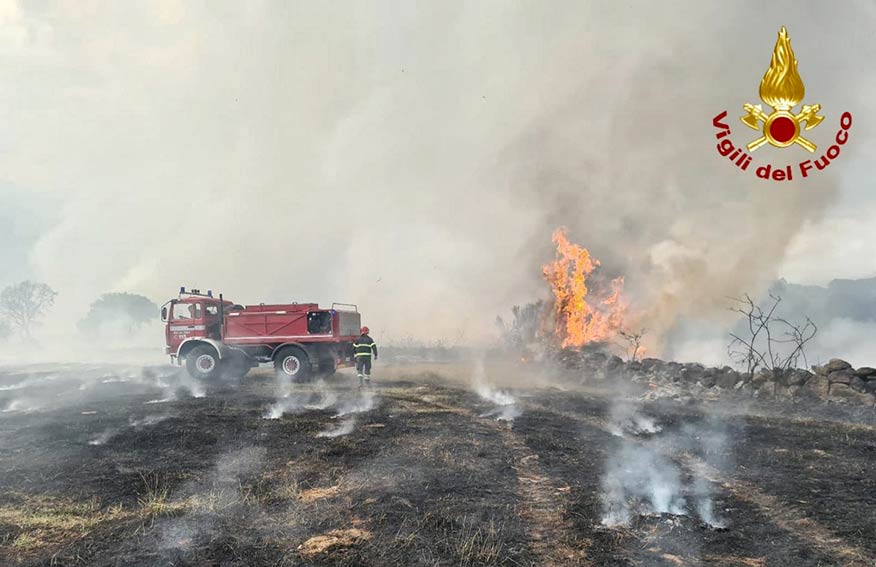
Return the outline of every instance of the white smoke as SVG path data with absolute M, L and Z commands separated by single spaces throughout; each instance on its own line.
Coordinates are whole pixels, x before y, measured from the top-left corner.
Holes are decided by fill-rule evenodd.
M 130 418 L 129 423 L 130 427 L 137 429 L 139 429 L 153 425 L 157 424 L 168 419 L 171 416 L 164 415 L 159 416 L 147 416 L 141 419 Z
M 702 458 L 720 467 L 725 466 L 723 454 L 728 439 L 720 427 L 713 423 L 697 426 L 685 424 L 676 431 L 661 435 L 662 429 L 652 418 L 644 414 L 631 403 L 620 401 L 611 408 L 609 432 L 622 438 L 618 449 L 607 459 L 601 480 L 602 524 L 608 526 L 628 525 L 635 516 L 660 514 L 689 515 L 696 513 L 704 524 L 714 528 L 723 528 L 728 524 L 715 513 L 711 483 L 702 474 L 697 466 L 690 472 L 691 482 L 684 482 L 685 470 L 667 455 L 677 452 L 702 454 Z
M 331 418 L 335 419 L 358 413 L 368 412 L 378 405 L 378 396 L 371 390 L 351 391 L 347 390 L 340 392 L 333 390 L 323 381 L 319 380 L 313 384 L 314 390 L 302 391 L 291 393 L 271 404 L 263 415 L 264 419 L 278 419 L 285 414 L 292 414 L 307 411 L 316 411 L 334 408 L 336 413 Z M 348 431 L 344 427 L 352 427 L 356 422 L 344 420 L 344 426 L 337 428 L 337 431 L 346 431 L 347 435 L 352 429 Z M 327 434 L 324 436 L 337 436 Z
M 322 410 L 334 407 L 339 404 L 339 395 L 322 378 L 306 386 L 307 390 L 301 389 L 305 387 L 300 385 L 296 391 L 295 385 L 287 378 L 275 373 L 274 391 L 277 401 L 266 411 L 265 418 L 272 419 L 277 419 L 285 413 L 295 413 L 305 410 Z
M 502 421 L 511 422 L 522 414 L 522 411 L 516 403 L 516 401 L 512 401 L 509 403 L 501 404 L 496 407 L 481 414 L 480 417 L 493 417 L 498 421 Z M 501 396 L 500 399 L 508 399 L 504 396 Z M 485 397 L 485 399 L 490 399 L 490 397 Z
M 10 385 L 0 386 L 0 391 L 18 390 L 32 387 L 55 381 L 62 377 L 60 374 L 50 374 L 39 377 L 30 378 L 30 377 Z M 25 376 L 29 376 L 26 373 Z
M 307 401 L 311 396 L 308 394 L 299 394 L 295 395 L 291 395 L 276 402 L 269 407 L 263 416 L 266 419 L 278 419 L 285 414 L 291 414 L 298 413 L 304 409 Z
M 162 394 L 160 398 L 150 400 L 144 403 L 153 404 L 170 402 L 176 400 L 178 396 L 177 392 L 181 389 L 188 390 L 192 397 L 197 398 L 202 398 L 206 396 L 206 389 L 204 384 L 193 378 L 182 368 L 168 367 L 162 367 L 158 372 L 150 373 L 146 378 L 147 381 L 151 378 L 153 385 L 161 390 Z
M 184 518 L 180 519 L 167 520 L 159 524 L 157 529 L 161 532 L 158 538 L 160 543 L 159 547 L 162 552 L 166 552 L 170 550 L 177 550 L 183 552 L 190 550 L 194 544 L 197 537 L 201 535 L 208 527 L 207 522 L 196 523 Z
M 104 431 L 89 441 L 89 445 L 103 445 L 113 437 L 120 431 L 114 428 L 112 428 Z
M 128 428 L 139 430 L 162 422 L 170 418 L 168 415 L 150 415 L 139 419 L 129 418 Z M 106 429 L 96 436 L 89 440 L 88 444 L 96 446 L 104 445 L 113 438 L 125 430 L 125 427 L 113 427 Z M 87 412 L 90 414 L 97 412 Z
M 332 438 L 347 435 L 353 432 L 356 425 L 356 421 L 355 417 L 350 417 L 343 419 L 334 427 L 330 427 L 327 429 L 318 433 L 316 437 L 325 437 Z
M 515 404 L 516 400 L 513 395 L 506 391 L 493 389 L 490 385 L 482 382 L 475 384 L 475 390 L 478 395 L 484 399 L 500 406 L 506 406 Z
M 693 487 L 696 511 L 705 524 L 711 527 L 720 529 L 727 527 L 727 522 L 723 519 L 717 516 L 714 505 L 712 483 L 699 476 L 695 478 Z
M 844 318 L 839 318 L 831 321 L 819 330 L 812 344 L 807 346 L 806 353 L 809 363 L 823 363 L 835 357 L 843 358 L 856 367 L 876 365 L 876 343 L 873 339 L 876 335 L 876 322 L 867 322 L 855 321 Z
M 613 404 L 610 411 L 609 430 L 613 435 L 622 436 L 626 433 L 634 436 L 652 434 L 660 432 L 663 428 L 655 422 L 654 418 L 645 414 L 640 411 L 634 403 L 620 401 Z
M 195 505 L 195 509 L 180 517 L 162 518 L 155 524 L 155 546 L 160 553 L 186 552 L 196 545 L 208 539 L 225 511 L 251 504 L 243 498 L 244 481 L 263 468 L 267 450 L 262 447 L 250 447 L 227 452 L 220 456 L 213 468 L 206 476 L 184 484 L 173 491 L 170 502 L 188 502 Z M 205 505 L 208 509 L 198 508 Z
M 486 374 L 484 362 L 482 358 L 478 358 L 475 362 L 472 378 L 472 387 L 477 394 L 483 399 L 495 404 L 495 407 L 481 414 L 480 417 L 494 417 L 498 421 L 504 421 L 511 422 L 522 414 L 522 410 L 518 407 L 516 398 L 509 392 L 502 390 L 498 390 L 489 384 Z
M 619 451 L 608 459 L 602 480 L 603 526 L 627 525 L 634 514 L 664 514 L 685 515 L 687 511 L 686 503 L 682 494 L 681 471 L 674 463 L 650 448 L 630 443 L 623 443 Z
M 38 410 L 42 408 L 40 404 L 32 400 L 16 399 L 8 402 L 6 406 L 2 411 L 4 413 L 19 412 L 26 413 Z
M 321 379 L 315 382 L 314 386 L 317 390 L 315 395 L 305 406 L 306 409 L 313 410 L 323 410 L 337 405 L 339 400 L 337 392 L 328 388 L 330 387 Z
M 202 398 L 206 396 L 206 389 L 204 383 L 192 378 L 186 371 L 179 371 L 178 376 L 179 382 L 181 386 L 189 390 L 193 398 Z
M 378 398 L 372 390 L 360 391 L 362 392 L 349 399 L 340 401 L 337 405 L 337 412 L 333 417 L 333 419 L 356 413 L 361 413 L 369 411 L 375 408 L 378 402 Z
M 158 404 L 172 401 L 187 392 L 195 397 L 206 395 L 204 385 L 196 382 L 186 376 L 184 370 L 170 366 L 150 367 L 122 365 L 62 364 L 43 364 L 7 367 L 0 369 L 0 409 L 11 411 L 49 411 L 80 404 L 96 404 L 107 397 L 114 397 L 124 392 L 132 396 L 143 396 L 147 398 L 146 404 Z
M 8 273 L 45 281 L 61 293 L 43 332 L 73 327 L 100 293 L 116 290 L 143 293 L 160 304 L 179 285 L 222 285 L 227 295 L 240 302 L 349 299 L 358 302 L 373 326 L 386 329 L 384 336 L 491 338 L 495 313 L 546 293 L 538 266 L 551 256 L 550 231 L 563 223 L 603 261 L 606 271 L 626 273 L 629 293 L 653 310 L 652 337 L 682 316 L 721 313 L 722 299 L 770 280 L 804 223 L 815 236 L 838 191 L 837 174 L 851 172 L 850 186 L 864 177 L 849 166 L 868 162 L 873 130 L 862 119 L 837 164 L 817 177 L 772 187 L 738 171 L 715 153 L 710 120 L 716 112 L 754 101 L 780 20 L 789 27 L 808 93 L 832 114 L 812 136 L 822 145 L 841 109 L 873 113 L 874 71 L 856 64 L 875 52 L 867 36 L 847 34 L 848 21 L 872 27 L 875 13 L 861 3 L 812 4 L 799 11 L 795 2 L 743 3 L 730 8 L 685 1 L 668 10 L 661 3 L 514 2 L 408 4 L 389 11 L 324 3 L 197 4 L 168 2 L 142 5 L 132 14 L 85 4 L 6 3 L 0 35 L 0 57 L 8 63 L 0 107 L 21 110 L 6 117 L 0 147 L 3 199 L 25 213 L 50 208 L 48 214 L 15 214 L 12 220 L 35 218 L 0 255 L 16 263 Z M 345 221 L 352 230 L 330 230 L 323 215 L 300 214 L 291 225 L 288 211 L 313 211 L 356 201 L 358 215 Z M 182 199 L 202 205 L 197 239 L 183 229 L 176 207 Z M 283 240 L 289 262 L 278 262 L 276 250 L 262 243 Z M 790 150 L 762 149 L 765 161 L 784 160 Z M 252 265 L 272 265 L 272 277 L 252 277 Z M 872 199 L 866 193 L 857 200 L 872 212 Z M 821 270 L 801 251 L 808 272 Z M 300 234 L 319 234 L 319 246 L 304 238 Z M 125 29 L 107 41 L 106 29 Z

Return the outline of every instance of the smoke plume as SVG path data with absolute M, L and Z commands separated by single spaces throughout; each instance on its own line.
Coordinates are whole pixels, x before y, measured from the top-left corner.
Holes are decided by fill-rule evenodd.
M 629 525 L 636 516 L 669 514 L 678 516 L 697 515 L 704 524 L 714 528 L 724 528 L 727 522 L 716 514 L 714 507 L 712 483 L 698 470 L 684 471 L 681 465 L 670 457 L 675 453 L 694 454 L 705 463 L 720 469 L 726 467 L 723 450 L 728 442 L 725 434 L 717 423 L 686 424 L 668 433 L 651 417 L 630 402 L 618 400 L 610 411 L 610 431 L 623 439 L 607 460 L 601 482 L 601 497 L 603 508 L 602 524 L 606 526 Z
M 201 5 L 169 1 L 118 8 L 93 4 L 0 4 L 0 51 L 9 87 L 0 92 L 0 108 L 8 108 L 0 141 L 0 188 L 28 225 L 11 241 L 9 273 L 45 281 L 60 293 L 43 333 L 71 331 L 99 294 L 130 290 L 162 303 L 181 284 L 218 289 L 237 301 L 347 300 L 357 302 L 370 326 L 385 339 L 404 337 L 490 339 L 495 314 L 548 292 L 538 269 L 551 256 L 550 231 L 568 225 L 570 238 L 590 248 L 610 274 L 622 276 L 655 340 L 682 317 L 720 314 L 723 298 L 771 281 L 800 229 L 815 230 L 840 189 L 833 172 L 774 186 L 738 172 L 715 152 L 711 117 L 727 108 L 732 118 L 744 102 L 754 102 L 780 20 L 790 31 L 808 96 L 824 104 L 825 123 L 813 137 L 824 144 L 841 109 L 872 110 L 876 80 L 861 62 L 874 53 L 866 35 L 847 34 L 849 22 L 873 26 L 874 11 L 861 4 L 752 3 L 728 7 L 688 1 L 667 10 L 663 4 L 498 2 L 340 6 L 333 3 L 237 3 Z M 857 124 L 836 171 L 861 157 L 873 132 Z M 783 163 L 800 155 L 764 147 L 758 158 Z M 734 136 L 746 134 L 732 119 Z
M 522 410 L 518 407 L 516 398 L 510 392 L 495 389 L 489 382 L 486 375 L 484 360 L 479 357 L 475 362 L 472 378 L 472 387 L 477 394 L 484 400 L 494 404 L 494 407 L 480 415 L 480 417 L 493 417 L 499 421 L 511 422 L 522 414 Z
M 356 425 L 356 421 L 354 417 L 349 417 L 340 421 L 337 426 L 328 428 L 325 430 L 318 433 L 316 437 L 325 437 L 332 438 L 347 435 L 353 432 Z

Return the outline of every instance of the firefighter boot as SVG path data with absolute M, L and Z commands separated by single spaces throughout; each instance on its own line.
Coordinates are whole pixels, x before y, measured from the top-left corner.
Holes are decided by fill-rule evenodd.
M 371 386 L 371 379 L 370 375 L 365 375 L 364 379 L 366 387 L 370 388 Z
M 362 388 L 363 386 L 363 376 L 360 372 L 360 374 L 358 374 L 359 384 L 359 388 Z

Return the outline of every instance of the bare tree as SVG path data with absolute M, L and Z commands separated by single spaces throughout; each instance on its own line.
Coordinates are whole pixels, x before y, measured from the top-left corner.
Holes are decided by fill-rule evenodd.
M 0 294 L 0 314 L 4 314 L 10 325 L 26 338 L 30 338 L 32 329 L 41 315 L 54 304 L 54 300 L 57 293 L 46 284 L 37 282 L 25 281 L 5 287 Z
M 748 326 L 748 333 L 738 335 L 730 332 L 731 340 L 728 346 L 728 353 L 732 360 L 740 364 L 745 364 L 748 375 L 752 375 L 759 366 L 768 366 L 767 359 L 759 346 L 762 334 L 769 333 L 768 323 L 780 302 L 780 298 L 772 295 L 773 303 L 766 311 L 754 302 L 749 295 L 745 294 L 742 298 L 731 298 L 734 303 L 730 310 L 742 315 Z M 770 343 L 768 337 L 766 343 Z
M 782 318 L 777 318 L 776 321 L 784 326 L 783 339 L 775 339 L 776 343 L 788 345 L 792 349 L 789 351 L 785 350 L 784 358 L 778 359 L 779 367 L 785 370 L 799 367 L 799 359 L 803 358 L 803 367 L 808 367 L 809 364 L 805 354 L 805 346 L 817 333 L 817 325 L 807 316 L 804 323 L 800 324 L 794 324 Z
M 12 331 L 11 326 L 5 320 L 0 320 L 0 341 L 9 337 Z
M 647 332 L 646 328 L 641 328 L 637 331 L 620 330 L 618 333 L 620 337 L 624 340 L 624 346 L 630 361 L 637 361 L 641 348 L 642 339 Z
M 775 315 L 782 298 L 771 293 L 768 302 L 764 306 L 758 305 L 747 293 L 741 298 L 733 298 L 734 305 L 729 309 L 740 314 L 747 325 L 747 333 L 730 333 L 731 340 L 728 346 L 728 353 L 734 361 L 745 366 L 748 374 L 753 375 L 760 367 L 777 373 L 797 367 L 800 359 L 808 366 L 805 354 L 805 346 L 817 334 L 817 326 L 808 316 L 803 323 L 796 324 Z

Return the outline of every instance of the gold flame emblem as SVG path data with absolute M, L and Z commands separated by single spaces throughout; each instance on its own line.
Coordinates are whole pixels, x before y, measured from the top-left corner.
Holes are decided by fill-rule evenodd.
M 821 109 L 821 104 L 803 105 L 799 113 L 793 114 L 792 109 L 804 99 L 805 88 L 797 70 L 797 63 L 786 28 L 783 26 L 779 32 L 769 67 L 760 84 L 759 95 L 763 102 L 775 109 L 768 115 L 764 112 L 761 105 L 744 104 L 743 108 L 748 114 L 741 116 L 741 121 L 754 130 L 761 130 L 763 135 L 747 145 L 748 151 L 753 151 L 767 143 L 782 148 L 795 144 L 799 145 L 810 152 L 815 152 L 817 146 L 801 135 L 802 130 L 809 130 L 819 125 L 825 117 L 816 115 Z

